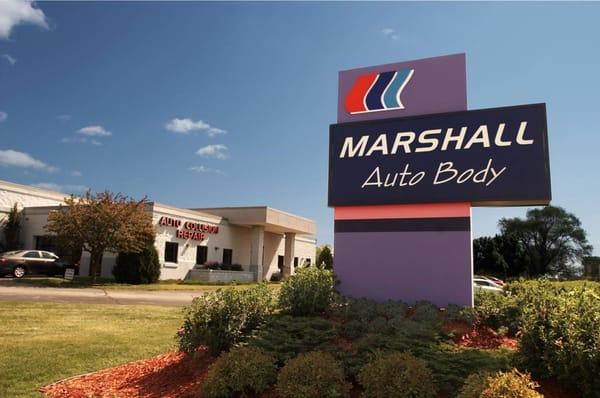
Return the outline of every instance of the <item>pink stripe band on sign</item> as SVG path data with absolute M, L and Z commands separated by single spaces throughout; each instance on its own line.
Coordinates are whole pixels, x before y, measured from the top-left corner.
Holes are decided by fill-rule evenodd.
M 470 217 L 471 213 L 471 203 L 435 203 L 433 204 L 414 204 L 392 205 L 362 206 L 346 206 L 334 208 L 334 220 L 340 220 L 394 219 L 407 218 L 426 218 L 459 217 Z

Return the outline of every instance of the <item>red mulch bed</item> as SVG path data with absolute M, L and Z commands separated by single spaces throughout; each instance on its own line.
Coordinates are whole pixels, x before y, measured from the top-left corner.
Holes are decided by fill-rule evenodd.
M 173 352 L 107 369 L 86 375 L 78 376 L 41 388 L 40 392 L 46 397 L 59 398 L 111 398 L 115 397 L 122 398 L 136 397 L 145 398 L 169 398 L 194 396 L 198 387 L 206 372 L 208 367 L 214 360 L 206 351 L 200 351 L 195 359 L 181 353 Z
M 444 324 L 447 331 L 455 331 L 454 341 L 458 346 L 481 349 L 496 349 L 500 347 L 503 347 L 511 349 L 517 349 L 518 342 L 516 339 L 501 335 L 489 327 L 477 328 L 472 328 L 465 324 L 456 322 Z
M 56 398 L 177 398 L 202 397 L 198 389 L 210 365 L 215 361 L 205 350 L 201 350 L 193 357 L 175 351 L 144 360 L 129 363 L 116 367 L 85 375 L 77 376 L 39 389 L 45 397 Z M 475 329 L 464 323 L 458 322 L 445 322 L 444 327 L 448 332 L 453 331 L 455 343 L 460 346 L 481 349 L 495 349 L 501 347 L 516 349 L 517 345 L 516 339 L 498 335 L 492 328 Z M 580 396 L 552 380 L 541 380 L 539 391 L 547 398 L 578 398 Z M 341 350 L 351 349 L 352 344 L 348 339 L 340 338 L 337 343 Z M 262 398 L 278 398 L 277 393 L 274 388 L 263 394 Z M 352 398 L 360 397 L 360 390 L 355 385 L 351 393 Z

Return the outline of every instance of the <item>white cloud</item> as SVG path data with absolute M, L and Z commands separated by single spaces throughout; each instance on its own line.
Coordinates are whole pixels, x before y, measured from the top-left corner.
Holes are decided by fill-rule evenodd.
M 17 62 L 17 60 L 9 54 L 4 54 L 0 55 L 5 59 L 8 61 L 7 62 L 13 65 Z
M 222 175 L 226 175 L 226 173 L 221 170 L 212 168 L 209 168 L 202 165 L 198 166 L 193 166 L 188 169 L 192 171 L 199 173 L 212 173 Z
M 80 129 L 76 132 L 79 134 L 91 137 L 100 137 L 111 136 L 112 132 L 108 131 L 103 127 L 99 125 L 94 125 L 90 126 L 87 126 Z
M 395 29 L 391 28 L 385 28 L 381 30 L 381 31 L 384 36 L 393 40 L 397 40 L 400 38 L 398 34 Z
M 39 160 L 34 158 L 28 154 L 23 152 L 16 151 L 11 149 L 5 150 L 0 150 L 0 166 L 7 167 L 16 167 L 43 170 L 50 172 L 54 172 L 58 170 L 57 168 L 49 165 Z
M 3 122 L 8 118 L 8 114 L 6 112 L 0 111 L 0 122 Z
M 61 140 L 62 143 L 80 143 L 84 144 L 88 143 L 94 145 L 99 146 L 103 145 L 99 139 L 104 137 L 111 136 L 112 132 L 108 131 L 103 127 L 99 125 L 94 125 L 83 127 L 75 132 L 79 135 L 64 137 Z M 62 116 L 68 116 L 67 114 Z
M 34 3 L 30 0 L 0 0 L 0 39 L 8 39 L 14 27 L 20 24 L 33 24 L 48 29 L 48 25 L 46 17 L 41 9 L 34 7 Z
M 217 135 L 226 133 L 226 130 L 215 127 L 201 120 L 195 121 L 189 118 L 180 119 L 176 118 L 171 120 L 165 124 L 165 128 L 170 131 L 175 133 L 182 134 L 187 134 L 192 131 L 202 131 L 211 137 Z
M 58 115 L 56 118 L 61 121 L 68 121 L 72 119 L 72 116 L 67 114 L 61 114 L 63 115 Z
M 73 170 L 70 174 L 71 174 L 71 176 L 77 177 L 81 177 L 82 175 L 82 173 L 81 172 L 77 170 Z
M 36 187 L 53 191 L 68 193 L 82 193 L 87 191 L 90 189 L 86 186 L 82 185 L 60 184 L 49 182 L 43 182 L 32 185 Z
M 224 159 L 228 158 L 227 151 L 228 148 L 224 145 L 220 144 L 213 144 L 202 147 L 195 153 L 201 156 L 208 157 L 214 157 L 220 159 Z

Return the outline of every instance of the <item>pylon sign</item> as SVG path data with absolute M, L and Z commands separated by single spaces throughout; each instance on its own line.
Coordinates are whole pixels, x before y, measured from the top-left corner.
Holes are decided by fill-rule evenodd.
M 466 111 L 466 65 L 464 53 L 448 56 L 364 68 L 341 72 L 338 105 L 338 124 L 330 125 L 329 184 L 328 205 L 335 208 L 335 254 L 334 267 L 343 294 L 380 299 L 429 300 L 439 305 L 455 304 L 472 305 L 471 206 L 536 205 L 549 204 L 551 196 L 546 113 L 545 104 L 537 104 Z

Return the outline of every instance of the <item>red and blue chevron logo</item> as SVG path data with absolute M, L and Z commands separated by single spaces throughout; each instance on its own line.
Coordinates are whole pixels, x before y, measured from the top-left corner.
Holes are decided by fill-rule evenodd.
M 405 109 L 400 97 L 402 92 L 414 74 L 414 69 L 400 69 L 400 70 L 387 72 L 366 74 L 358 77 L 346 97 L 344 105 L 347 112 L 351 114 L 355 114 L 402 109 Z

